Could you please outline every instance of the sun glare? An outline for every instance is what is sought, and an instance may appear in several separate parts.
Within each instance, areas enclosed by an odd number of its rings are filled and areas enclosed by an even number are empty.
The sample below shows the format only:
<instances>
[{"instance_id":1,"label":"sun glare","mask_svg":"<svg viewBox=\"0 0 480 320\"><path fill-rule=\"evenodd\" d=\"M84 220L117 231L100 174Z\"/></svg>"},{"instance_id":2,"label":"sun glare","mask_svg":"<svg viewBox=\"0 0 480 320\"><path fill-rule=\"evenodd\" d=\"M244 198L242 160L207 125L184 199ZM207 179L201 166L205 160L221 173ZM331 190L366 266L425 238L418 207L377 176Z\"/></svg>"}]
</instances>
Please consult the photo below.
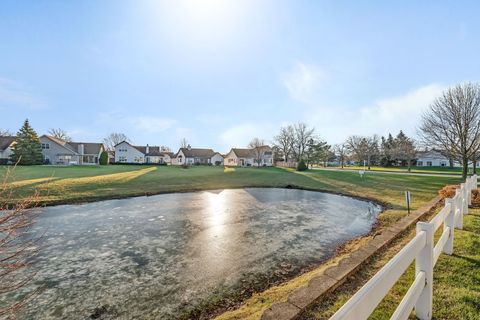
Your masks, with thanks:
<instances>
[{"instance_id":1,"label":"sun glare","mask_svg":"<svg viewBox=\"0 0 480 320\"><path fill-rule=\"evenodd\" d=\"M178 45L184 49L215 48L215 50L223 46L229 46L246 36L245 32L249 27L247 9L252 9L252 4L248 1L208 0L179 0L177 1L166 1L157 3L155 12L159 13L156 18L162 29L162 33L168 36L170 40L173 44Z\"/></svg>"}]
</instances>

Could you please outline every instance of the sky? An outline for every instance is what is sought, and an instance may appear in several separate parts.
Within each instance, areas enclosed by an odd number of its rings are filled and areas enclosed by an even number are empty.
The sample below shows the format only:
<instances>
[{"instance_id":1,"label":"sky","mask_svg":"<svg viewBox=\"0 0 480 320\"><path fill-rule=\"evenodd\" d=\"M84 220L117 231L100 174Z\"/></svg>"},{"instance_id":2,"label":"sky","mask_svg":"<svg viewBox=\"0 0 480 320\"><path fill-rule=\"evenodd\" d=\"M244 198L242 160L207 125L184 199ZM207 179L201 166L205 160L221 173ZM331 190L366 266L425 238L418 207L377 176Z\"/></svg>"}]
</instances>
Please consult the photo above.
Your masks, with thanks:
<instances>
[{"instance_id":1,"label":"sky","mask_svg":"<svg viewBox=\"0 0 480 320\"><path fill-rule=\"evenodd\" d=\"M344 141L350 135L395 134L402 130L415 138L422 112L445 89L458 83L479 81L480 69L480 2L471 1L394 1L210 0L15 1L0 1L0 128L16 132L27 117L38 134L46 134L49 128L65 129L75 141L92 142L100 141L111 132L125 133L135 145L165 145L177 150L183 137L194 147L208 147L224 153L232 147L245 147L252 138L258 137L270 142L282 126L302 121L315 128L318 135L332 144Z\"/></svg>"}]
</instances>

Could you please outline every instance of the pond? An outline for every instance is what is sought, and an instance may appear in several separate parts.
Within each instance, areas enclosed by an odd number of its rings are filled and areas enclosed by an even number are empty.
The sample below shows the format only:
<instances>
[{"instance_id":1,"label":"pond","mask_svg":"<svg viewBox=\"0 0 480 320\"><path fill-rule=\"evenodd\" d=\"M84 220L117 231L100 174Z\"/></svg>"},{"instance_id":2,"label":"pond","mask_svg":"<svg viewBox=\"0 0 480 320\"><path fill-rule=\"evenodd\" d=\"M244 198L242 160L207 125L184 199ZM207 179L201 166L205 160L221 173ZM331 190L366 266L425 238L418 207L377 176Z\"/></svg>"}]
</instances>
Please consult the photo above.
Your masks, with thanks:
<instances>
[{"instance_id":1,"label":"pond","mask_svg":"<svg viewBox=\"0 0 480 320\"><path fill-rule=\"evenodd\" d=\"M45 247L32 263L37 272L36 283L46 288L24 310L19 318L52 319L86 319L90 318L113 319L170 319L213 295L221 295L236 290L255 287L259 282L277 281L283 276L290 276L331 256L339 245L370 231L382 207L370 202L332 194L292 189L248 188L188 193L177 193L73 205L66 205L44 208L33 231L44 234L43 242Z\"/></svg>"}]
</instances>

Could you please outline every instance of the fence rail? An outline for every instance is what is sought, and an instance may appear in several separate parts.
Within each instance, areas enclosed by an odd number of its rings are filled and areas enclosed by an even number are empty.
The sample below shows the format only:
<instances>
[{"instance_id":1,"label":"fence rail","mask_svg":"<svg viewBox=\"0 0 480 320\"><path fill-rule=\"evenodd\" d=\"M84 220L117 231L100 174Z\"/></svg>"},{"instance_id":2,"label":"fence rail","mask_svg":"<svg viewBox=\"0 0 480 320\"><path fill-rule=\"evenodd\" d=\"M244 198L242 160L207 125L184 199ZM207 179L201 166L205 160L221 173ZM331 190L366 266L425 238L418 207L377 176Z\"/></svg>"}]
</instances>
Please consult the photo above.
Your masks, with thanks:
<instances>
[{"instance_id":1,"label":"fence rail","mask_svg":"<svg viewBox=\"0 0 480 320\"><path fill-rule=\"evenodd\" d=\"M449 255L453 254L454 230L463 228L463 216L468 214L468 208L472 200L472 190L477 188L478 180L477 174L467 178L465 183L461 184L459 189L457 189L453 198L446 199L444 208L429 222L418 222L415 237L406 245L354 295L329 319L334 320L356 320L367 319L413 261L415 261L416 275L413 283L390 319L401 320L408 319L413 309L420 320L430 320L432 316L433 274L433 268L442 252ZM435 245L434 241L434 234L443 224L443 232Z\"/></svg>"}]
</instances>

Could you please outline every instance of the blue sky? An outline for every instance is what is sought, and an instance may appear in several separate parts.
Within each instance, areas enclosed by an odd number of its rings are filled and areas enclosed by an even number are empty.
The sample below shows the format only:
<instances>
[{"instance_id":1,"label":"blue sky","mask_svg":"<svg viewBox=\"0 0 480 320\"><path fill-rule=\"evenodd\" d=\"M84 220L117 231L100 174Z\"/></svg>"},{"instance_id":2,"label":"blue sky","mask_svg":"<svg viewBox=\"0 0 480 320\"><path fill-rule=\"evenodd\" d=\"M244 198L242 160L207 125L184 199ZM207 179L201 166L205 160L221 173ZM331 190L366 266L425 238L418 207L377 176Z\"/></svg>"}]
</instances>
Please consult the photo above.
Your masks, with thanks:
<instances>
[{"instance_id":1,"label":"blue sky","mask_svg":"<svg viewBox=\"0 0 480 320\"><path fill-rule=\"evenodd\" d=\"M223 152L232 147L243 147L255 136L270 140L282 125L302 121L316 127L318 134L331 143L340 142L351 134L384 134L402 129L413 136L421 113L435 97L448 86L459 82L479 80L480 22L477 16L480 9L478 2L439 1L361 1L210 0L130 1L6 1L0 2L0 128L17 131L26 117L41 135L52 127L66 129L75 140L98 141L111 132L124 132L136 144L167 145L176 150L183 136L196 147L212 147Z\"/></svg>"}]
</instances>

